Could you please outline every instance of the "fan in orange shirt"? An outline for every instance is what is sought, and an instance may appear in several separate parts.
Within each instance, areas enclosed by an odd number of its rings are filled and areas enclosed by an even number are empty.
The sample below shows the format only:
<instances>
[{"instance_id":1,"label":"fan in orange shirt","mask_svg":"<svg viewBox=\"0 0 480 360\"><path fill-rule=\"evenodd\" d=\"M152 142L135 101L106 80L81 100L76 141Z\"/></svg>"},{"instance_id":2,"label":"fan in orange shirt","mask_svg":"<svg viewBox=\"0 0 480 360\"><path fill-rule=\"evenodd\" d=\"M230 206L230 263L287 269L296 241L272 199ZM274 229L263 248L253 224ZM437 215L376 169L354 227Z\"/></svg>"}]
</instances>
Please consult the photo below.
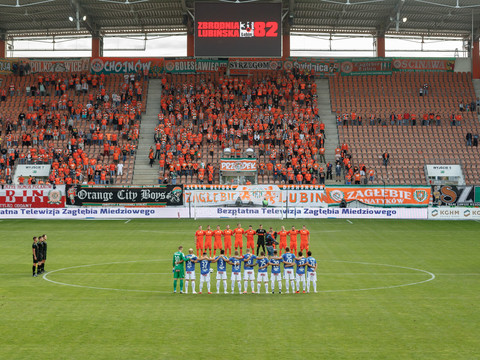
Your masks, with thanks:
<instances>
[{"instance_id":1,"label":"fan in orange shirt","mask_svg":"<svg viewBox=\"0 0 480 360\"><path fill-rule=\"evenodd\" d=\"M233 230L233 231L235 235L235 242L234 246L236 251L240 250L240 255L243 255L243 236L245 232L246 231L242 228L240 223L238 223L237 226L237 228Z\"/></svg>"},{"instance_id":2,"label":"fan in orange shirt","mask_svg":"<svg viewBox=\"0 0 480 360\"><path fill-rule=\"evenodd\" d=\"M216 250L218 249L222 249L222 238L223 232L220 228L220 225L217 225L217 227L215 231L213 232L214 236L214 256L216 256Z\"/></svg>"},{"instance_id":3,"label":"fan in orange shirt","mask_svg":"<svg viewBox=\"0 0 480 360\"><path fill-rule=\"evenodd\" d=\"M223 231L224 239L224 244L225 254L227 254L227 249L228 251L228 256L231 256L232 244L231 237L233 233L233 231L231 230L229 225L227 225L225 230Z\"/></svg>"},{"instance_id":4,"label":"fan in orange shirt","mask_svg":"<svg viewBox=\"0 0 480 360\"><path fill-rule=\"evenodd\" d=\"M302 229L298 232L300 232L300 251L304 251L304 250L308 251L309 247L310 237L310 233L308 229L307 229L305 225L303 225Z\"/></svg>"},{"instance_id":5,"label":"fan in orange shirt","mask_svg":"<svg viewBox=\"0 0 480 360\"><path fill-rule=\"evenodd\" d=\"M287 239L288 231L286 231L284 226L282 226L281 229L282 230L278 232L279 238L279 242L280 256L282 253L282 249L286 249L287 247Z\"/></svg>"},{"instance_id":6,"label":"fan in orange shirt","mask_svg":"<svg viewBox=\"0 0 480 360\"><path fill-rule=\"evenodd\" d=\"M213 232L208 224L207 229L205 232L205 237L204 248L205 252L208 248L209 249L210 257L212 257L212 237L214 233Z\"/></svg>"},{"instance_id":7,"label":"fan in orange shirt","mask_svg":"<svg viewBox=\"0 0 480 360\"><path fill-rule=\"evenodd\" d=\"M203 253L203 240L205 233L206 232L202 230L202 227L201 224L195 234L196 239L196 243L197 255L198 256Z\"/></svg>"},{"instance_id":8,"label":"fan in orange shirt","mask_svg":"<svg viewBox=\"0 0 480 360\"><path fill-rule=\"evenodd\" d=\"M249 225L249 228L246 232L245 230L245 235L247 239L247 243L246 247L247 249L251 249L252 253L254 253L254 246L255 248L254 239L254 234L255 236L257 232L254 229L253 231L252 225Z\"/></svg>"},{"instance_id":9,"label":"fan in orange shirt","mask_svg":"<svg viewBox=\"0 0 480 360\"><path fill-rule=\"evenodd\" d=\"M292 228L289 232L288 230L288 234L290 238L290 249L293 254L296 254L297 252L297 234L299 233L298 229L297 231L293 225Z\"/></svg>"}]
</instances>

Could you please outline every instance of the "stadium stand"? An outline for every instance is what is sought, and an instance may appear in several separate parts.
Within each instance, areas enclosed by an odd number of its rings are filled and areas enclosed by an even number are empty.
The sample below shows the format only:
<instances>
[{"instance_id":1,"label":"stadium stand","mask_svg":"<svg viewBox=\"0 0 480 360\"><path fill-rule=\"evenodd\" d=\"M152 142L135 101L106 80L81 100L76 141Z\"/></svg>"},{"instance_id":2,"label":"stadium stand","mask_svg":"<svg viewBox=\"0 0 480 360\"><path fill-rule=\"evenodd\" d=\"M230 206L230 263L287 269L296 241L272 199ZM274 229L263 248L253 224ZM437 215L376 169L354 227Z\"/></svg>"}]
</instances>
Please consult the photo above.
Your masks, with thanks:
<instances>
[{"instance_id":1,"label":"stadium stand","mask_svg":"<svg viewBox=\"0 0 480 360\"><path fill-rule=\"evenodd\" d=\"M363 162L375 168L377 173L374 183L381 184L385 181L390 184L427 184L424 165L429 164L461 164L467 185L477 183L479 170L478 160L479 152L478 147L466 146L466 134L470 132L474 136L479 134L478 116L474 106L465 106L475 102L476 97L470 74L464 73L395 73L390 76L368 76L334 77L330 78L330 86L332 111L336 113L339 135L339 143L347 143L353 160L356 164ZM387 151L391 156L387 167L383 166L381 156ZM456 124L452 126L454 119ZM464 105L461 110L460 104Z\"/></svg>"},{"instance_id":2,"label":"stadium stand","mask_svg":"<svg viewBox=\"0 0 480 360\"><path fill-rule=\"evenodd\" d=\"M25 76L9 75L3 77L2 101L0 103L0 113L2 136L2 150L7 152L0 162L0 180L4 183L10 182L9 177L14 175L14 166L18 164L52 164L51 173L47 180L38 179L38 183L70 184L83 182L109 184L126 184L131 182L141 114L146 109L141 97L146 95L147 87L141 74L125 75L100 75L59 73L57 74L30 74ZM25 183L35 181L31 178L25 178Z\"/></svg>"},{"instance_id":3,"label":"stadium stand","mask_svg":"<svg viewBox=\"0 0 480 360\"><path fill-rule=\"evenodd\" d=\"M252 148L258 160L258 183L321 183L325 178L325 161L321 154L324 142L323 133L324 126L318 117L316 86L313 76L295 70L291 72L256 72L249 76L225 76L219 73L204 75L186 75L168 74L164 80L159 121L155 136L155 142L150 154L150 161L159 163L159 182L200 183L220 184L219 167L225 148L231 149L231 157L243 157L246 149Z\"/></svg>"}]
</instances>

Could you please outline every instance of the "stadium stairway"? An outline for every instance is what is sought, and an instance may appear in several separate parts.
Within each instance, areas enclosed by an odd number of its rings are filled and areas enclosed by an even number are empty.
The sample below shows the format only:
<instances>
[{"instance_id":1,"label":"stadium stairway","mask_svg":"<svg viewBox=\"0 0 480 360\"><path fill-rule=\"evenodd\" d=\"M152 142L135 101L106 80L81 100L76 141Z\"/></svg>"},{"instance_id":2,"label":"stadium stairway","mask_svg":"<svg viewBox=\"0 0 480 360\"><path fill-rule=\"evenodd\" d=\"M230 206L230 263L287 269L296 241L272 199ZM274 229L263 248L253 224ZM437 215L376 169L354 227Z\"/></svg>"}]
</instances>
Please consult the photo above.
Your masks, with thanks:
<instances>
[{"instance_id":1,"label":"stadium stairway","mask_svg":"<svg viewBox=\"0 0 480 360\"><path fill-rule=\"evenodd\" d=\"M331 110L331 105L329 85L328 79L317 79L316 82L317 88L319 116L325 125L325 132L326 136L325 145L325 160L335 165L335 149L339 142L338 133L336 123L336 116ZM334 184L336 180L326 180L326 184Z\"/></svg>"},{"instance_id":2,"label":"stadium stairway","mask_svg":"<svg viewBox=\"0 0 480 360\"><path fill-rule=\"evenodd\" d=\"M475 91L476 97L480 97L480 79L472 79L473 86Z\"/></svg>"},{"instance_id":3,"label":"stadium stairway","mask_svg":"<svg viewBox=\"0 0 480 360\"><path fill-rule=\"evenodd\" d=\"M139 141L136 156L133 178L133 184L137 185L158 184L158 166L149 167L149 150L152 145L153 147L153 139L155 132L155 128L158 124L158 115L160 111L160 102L162 87L161 79L149 79L148 92L146 107L146 112L142 117L140 128Z\"/></svg>"}]
</instances>

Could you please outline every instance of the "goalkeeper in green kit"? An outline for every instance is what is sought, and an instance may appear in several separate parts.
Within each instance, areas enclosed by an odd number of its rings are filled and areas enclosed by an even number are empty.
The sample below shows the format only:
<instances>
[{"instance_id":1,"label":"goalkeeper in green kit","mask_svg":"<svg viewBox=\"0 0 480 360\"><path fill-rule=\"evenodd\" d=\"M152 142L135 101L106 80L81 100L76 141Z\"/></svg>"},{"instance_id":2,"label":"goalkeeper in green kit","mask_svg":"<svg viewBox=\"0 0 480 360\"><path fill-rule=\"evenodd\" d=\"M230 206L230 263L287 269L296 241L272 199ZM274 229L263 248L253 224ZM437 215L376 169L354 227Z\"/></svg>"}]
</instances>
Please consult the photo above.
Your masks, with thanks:
<instances>
[{"instance_id":1,"label":"goalkeeper in green kit","mask_svg":"<svg viewBox=\"0 0 480 360\"><path fill-rule=\"evenodd\" d=\"M178 251L174 253L173 258L173 265L174 282L173 280L174 293L176 293L177 285L177 281L179 278L180 282L180 293L183 293L183 285L185 274L184 267L184 263L188 260L181 250L183 250L183 246L179 246Z\"/></svg>"}]
</instances>

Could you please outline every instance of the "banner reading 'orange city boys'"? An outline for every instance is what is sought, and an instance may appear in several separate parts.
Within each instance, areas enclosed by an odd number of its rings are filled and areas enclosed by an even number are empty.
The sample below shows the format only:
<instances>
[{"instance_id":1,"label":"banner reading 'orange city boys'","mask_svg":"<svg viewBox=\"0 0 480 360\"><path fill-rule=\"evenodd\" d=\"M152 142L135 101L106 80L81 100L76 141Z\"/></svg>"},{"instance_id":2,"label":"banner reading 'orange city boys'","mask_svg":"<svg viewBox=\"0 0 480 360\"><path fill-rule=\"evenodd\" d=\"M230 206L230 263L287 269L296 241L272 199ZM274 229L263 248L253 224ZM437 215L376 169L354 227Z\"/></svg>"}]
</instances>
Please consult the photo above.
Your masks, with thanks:
<instances>
[{"instance_id":1,"label":"banner reading 'orange city boys'","mask_svg":"<svg viewBox=\"0 0 480 360\"><path fill-rule=\"evenodd\" d=\"M334 187L326 186L327 200L328 205L340 203L343 198L348 202L357 201L370 205L402 206L428 206L431 194L431 190L428 186L423 187L401 186L342 186Z\"/></svg>"}]
</instances>

